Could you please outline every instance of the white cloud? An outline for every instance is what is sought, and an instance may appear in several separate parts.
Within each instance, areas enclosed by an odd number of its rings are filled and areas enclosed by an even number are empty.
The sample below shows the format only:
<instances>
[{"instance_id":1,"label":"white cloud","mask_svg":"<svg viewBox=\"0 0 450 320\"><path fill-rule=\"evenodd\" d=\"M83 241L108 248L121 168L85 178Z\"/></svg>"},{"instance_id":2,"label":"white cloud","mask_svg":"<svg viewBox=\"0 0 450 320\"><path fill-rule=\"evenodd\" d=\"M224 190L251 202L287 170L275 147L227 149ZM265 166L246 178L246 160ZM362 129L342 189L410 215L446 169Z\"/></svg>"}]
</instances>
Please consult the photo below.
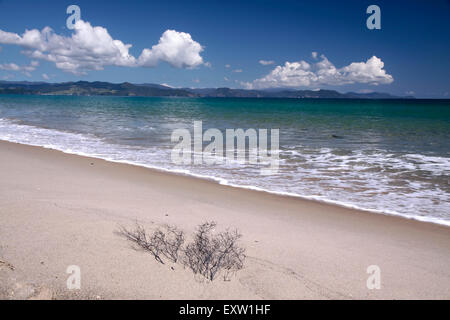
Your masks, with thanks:
<instances>
[{"instance_id":1,"label":"white cloud","mask_svg":"<svg viewBox=\"0 0 450 320\"><path fill-rule=\"evenodd\" d=\"M43 79L48 80L51 78L45 73L43 73L42 76Z\"/></svg>"},{"instance_id":2,"label":"white cloud","mask_svg":"<svg viewBox=\"0 0 450 320\"><path fill-rule=\"evenodd\" d=\"M232 66L230 64L226 64L225 67L226 68L230 68Z\"/></svg>"},{"instance_id":3,"label":"white cloud","mask_svg":"<svg viewBox=\"0 0 450 320\"><path fill-rule=\"evenodd\" d=\"M317 59L318 55L318 53L316 52L312 52L311 55L313 59Z\"/></svg>"},{"instance_id":4,"label":"white cloud","mask_svg":"<svg viewBox=\"0 0 450 320\"><path fill-rule=\"evenodd\" d=\"M20 68L17 64L13 63L7 63L5 64L0 64L0 70L17 71L21 70L20 69Z\"/></svg>"},{"instance_id":5,"label":"white cloud","mask_svg":"<svg viewBox=\"0 0 450 320\"><path fill-rule=\"evenodd\" d=\"M375 85L382 84L388 84L393 82L393 77L387 73L384 69L384 62L380 59L375 56L373 56L365 62L354 62L340 70L342 73L342 80L351 83L370 83Z\"/></svg>"},{"instance_id":6,"label":"white cloud","mask_svg":"<svg viewBox=\"0 0 450 320\"><path fill-rule=\"evenodd\" d=\"M234 70L233 71L233 72L237 73L241 73L244 71L241 69L236 69Z\"/></svg>"},{"instance_id":7,"label":"white cloud","mask_svg":"<svg viewBox=\"0 0 450 320\"><path fill-rule=\"evenodd\" d=\"M190 34L173 30L168 30L163 33L158 44L153 46L152 49L144 49L139 58L139 65L146 66L155 66L160 61L164 61L175 67L182 68L192 68L203 64L203 59L200 55L204 48L197 42L192 39Z\"/></svg>"},{"instance_id":8,"label":"white cloud","mask_svg":"<svg viewBox=\"0 0 450 320\"><path fill-rule=\"evenodd\" d=\"M369 59L365 62L354 62L341 68L337 68L323 55L321 55L321 60L314 64L310 64L304 61L294 62L287 62L282 66L278 66L263 78L257 79L252 82L242 83L246 88L266 88L289 87L317 87L323 85L332 85L336 86L357 83L362 83L375 85L382 84L388 84L393 82L393 77L385 72L382 60L374 56Z\"/></svg>"},{"instance_id":9,"label":"white cloud","mask_svg":"<svg viewBox=\"0 0 450 320\"><path fill-rule=\"evenodd\" d=\"M31 74L29 73L33 71L39 66L39 62L37 61L30 61L32 62L28 65L26 65L20 66L14 63L10 63L0 64L0 70L12 71L16 71L21 72L27 75L28 76Z\"/></svg>"},{"instance_id":10,"label":"white cloud","mask_svg":"<svg viewBox=\"0 0 450 320\"><path fill-rule=\"evenodd\" d=\"M259 63L262 65L266 65L264 66L268 65L271 65L275 63L275 61L271 60L259 60Z\"/></svg>"},{"instance_id":11,"label":"white cloud","mask_svg":"<svg viewBox=\"0 0 450 320\"><path fill-rule=\"evenodd\" d=\"M173 30L168 30L163 33L158 44L149 49L144 49L138 60L128 51L133 46L112 38L109 34L107 29L100 26L94 26L80 19L75 25L74 33L69 37L58 35L51 28L46 27L40 31L36 29L25 31L21 36L17 34L0 30L0 43L18 45L24 48L23 53L35 59L42 59L55 63L56 67L64 71L76 74L84 74L91 70L101 70L106 66L122 66L127 67L150 66L156 66L159 61L164 61L177 68L191 68L203 64L203 60L199 53L203 50L201 45L193 40L190 34Z\"/></svg>"},{"instance_id":12,"label":"white cloud","mask_svg":"<svg viewBox=\"0 0 450 320\"><path fill-rule=\"evenodd\" d=\"M75 33L70 37L61 36L54 33L51 28L46 27L40 31L36 29L25 31L22 36L0 30L0 43L9 44L14 44L24 47L23 53L33 58L46 60L55 63L56 67L64 71L78 74L82 74L89 70L102 70L105 65L110 65L131 66L135 64L135 58L127 52L132 45L125 45L119 40L113 40L106 29L102 27L92 27L89 22L79 20L75 25Z\"/></svg>"}]
</instances>

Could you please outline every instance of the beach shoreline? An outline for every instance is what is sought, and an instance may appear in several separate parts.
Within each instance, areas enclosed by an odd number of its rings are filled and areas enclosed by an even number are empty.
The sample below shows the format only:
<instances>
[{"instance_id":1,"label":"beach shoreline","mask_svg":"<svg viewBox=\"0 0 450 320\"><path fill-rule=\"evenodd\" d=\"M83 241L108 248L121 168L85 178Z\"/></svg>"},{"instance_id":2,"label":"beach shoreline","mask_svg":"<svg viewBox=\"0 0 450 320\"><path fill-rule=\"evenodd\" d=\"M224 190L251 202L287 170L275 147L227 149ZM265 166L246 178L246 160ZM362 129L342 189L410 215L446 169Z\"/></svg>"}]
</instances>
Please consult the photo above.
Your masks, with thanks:
<instances>
[{"instance_id":1,"label":"beach shoreline","mask_svg":"<svg viewBox=\"0 0 450 320\"><path fill-rule=\"evenodd\" d=\"M54 150L0 141L0 164L2 175L0 186L0 259L15 267L13 271L0 263L0 281L6 298L20 297L11 295L11 290L19 285L22 298L43 297L62 298L80 294L90 298L161 299L420 299L450 299L450 227L401 217L368 212L316 201L227 186L208 180L99 159L69 154ZM209 284L178 265L170 267L159 264L148 254L131 249L128 242L114 234L118 225L131 225L136 219L150 228L167 223L175 225L191 234L201 222L215 220L221 228L237 228L243 235L242 244L247 250L248 258L244 269L228 282L217 280ZM68 292L66 286L66 268L71 265L79 265L82 273L82 291ZM381 271L381 289L369 290L366 285L369 265L378 265Z\"/></svg>"}]
</instances>

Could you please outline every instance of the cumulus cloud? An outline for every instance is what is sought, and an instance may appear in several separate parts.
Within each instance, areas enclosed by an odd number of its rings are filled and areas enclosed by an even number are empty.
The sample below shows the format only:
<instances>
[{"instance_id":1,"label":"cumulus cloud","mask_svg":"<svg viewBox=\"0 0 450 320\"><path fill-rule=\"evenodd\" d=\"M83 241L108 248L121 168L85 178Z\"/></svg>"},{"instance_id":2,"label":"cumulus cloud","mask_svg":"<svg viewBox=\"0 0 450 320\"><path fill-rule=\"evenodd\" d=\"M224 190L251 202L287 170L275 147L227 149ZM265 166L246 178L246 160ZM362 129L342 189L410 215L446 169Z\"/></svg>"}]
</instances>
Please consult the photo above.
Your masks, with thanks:
<instances>
[{"instance_id":1,"label":"cumulus cloud","mask_svg":"<svg viewBox=\"0 0 450 320\"><path fill-rule=\"evenodd\" d=\"M58 69L75 74L84 74L92 70L102 70L106 66L116 66L131 67L146 66L151 67L156 66L160 60L179 68L191 68L203 64L203 60L199 53L204 49L201 45L192 39L190 34L173 30L166 30L161 37L158 44L149 49L144 49L137 60L129 51L132 45L126 44L119 40L113 39L106 28L99 26L93 26L88 22L79 19L75 25L73 34L69 37L58 35L50 28L27 30L21 35L0 30L0 43L18 45L24 48L23 53L32 58L46 60L54 63Z\"/></svg>"},{"instance_id":2,"label":"cumulus cloud","mask_svg":"<svg viewBox=\"0 0 450 320\"><path fill-rule=\"evenodd\" d=\"M267 65L271 65L275 63L275 61L271 60L259 60L259 62L260 64L265 66Z\"/></svg>"},{"instance_id":3,"label":"cumulus cloud","mask_svg":"<svg viewBox=\"0 0 450 320\"><path fill-rule=\"evenodd\" d=\"M51 78L45 73L43 73L42 76L43 79L48 80Z\"/></svg>"},{"instance_id":4,"label":"cumulus cloud","mask_svg":"<svg viewBox=\"0 0 450 320\"><path fill-rule=\"evenodd\" d=\"M139 65L153 67L160 61L164 61L175 67L182 68L192 68L203 64L203 59L200 55L204 48L197 42L192 39L190 34L173 30L168 30L163 33L158 44L153 46L152 49L144 49L138 60Z\"/></svg>"},{"instance_id":5,"label":"cumulus cloud","mask_svg":"<svg viewBox=\"0 0 450 320\"><path fill-rule=\"evenodd\" d=\"M22 72L28 75L33 71L39 66L39 62L37 61L30 61L32 62L28 65L24 65L20 66L14 63L10 63L0 64L0 70L11 71L15 71Z\"/></svg>"},{"instance_id":6,"label":"cumulus cloud","mask_svg":"<svg viewBox=\"0 0 450 320\"><path fill-rule=\"evenodd\" d=\"M36 29L25 31L22 36L14 33L7 32L0 30L0 43L20 45L24 48L23 53L32 58L46 60L55 63L56 67L64 71L76 74L83 74L90 70L102 70L105 65L110 65L131 66L135 64L135 58L129 54L128 50L131 46L123 43L119 40L115 40L111 37L106 29L102 27L92 27L89 22L79 20L75 25L75 33L70 37L61 36L53 32L52 28L46 27L40 31Z\"/></svg>"},{"instance_id":7,"label":"cumulus cloud","mask_svg":"<svg viewBox=\"0 0 450 320\"><path fill-rule=\"evenodd\" d=\"M314 52L311 53L311 55L313 59L317 59L318 55L318 53L314 51Z\"/></svg>"},{"instance_id":8,"label":"cumulus cloud","mask_svg":"<svg viewBox=\"0 0 450 320\"><path fill-rule=\"evenodd\" d=\"M361 83L374 85L383 84L388 84L393 82L393 77L384 70L384 64L382 60L375 56L372 57L365 62L354 62L341 68L337 68L323 55L321 55L321 60L316 63L312 64L305 61L293 62L286 62L283 66L278 66L263 78L257 79L252 82L243 83L244 87L252 89L254 88L309 87L317 87L323 85L332 85L336 86L357 83Z\"/></svg>"},{"instance_id":9,"label":"cumulus cloud","mask_svg":"<svg viewBox=\"0 0 450 320\"><path fill-rule=\"evenodd\" d=\"M17 64L13 63L7 63L5 64L0 64L0 70L17 71L21 70L20 69L20 68Z\"/></svg>"}]
</instances>

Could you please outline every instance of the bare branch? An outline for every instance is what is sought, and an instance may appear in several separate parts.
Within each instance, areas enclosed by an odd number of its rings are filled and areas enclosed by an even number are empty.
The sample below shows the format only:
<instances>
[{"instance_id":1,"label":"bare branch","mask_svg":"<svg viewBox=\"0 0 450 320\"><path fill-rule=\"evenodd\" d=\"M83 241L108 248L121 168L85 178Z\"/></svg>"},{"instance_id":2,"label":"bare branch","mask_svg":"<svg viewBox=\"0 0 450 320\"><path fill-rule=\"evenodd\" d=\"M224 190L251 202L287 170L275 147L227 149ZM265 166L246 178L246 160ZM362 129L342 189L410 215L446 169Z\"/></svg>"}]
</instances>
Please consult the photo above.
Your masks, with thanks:
<instances>
[{"instance_id":1,"label":"bare branch","mask_svg":"<svg viewBox=\"0 0 450 320\"><path fill-rule=\"evenodd\" d=\"M187 246L184 252L184 264L190 268L196 274L200 274L212 281L219 273L223 272L225 278L242 268L245 260L245 250L237 245L237 243L241 236L236 230L223 232L216 235L211 234L216 225L216 222L206 222L199 226L197 231L194 237L194 241Z\"/></svg>"},{"instance_id":2,"label":"bare branch","mask_svg":"<svg viewBox=\"0 0 450 320\"><path fill-rule=\"evenodd\" d=\"M151 236L148 236L144 227L137 222L136 223L135 228L130 230L123 226L119 226L119 230L116 233L121 236L125 237L128 240L134 243L143 249L150 252L155 258L159 262L163 264L164 263L160 256L162 246L160 233L156 232Z\"/></svg>"},{"instance_id":3,"label":"bare branch","mask_svg":"<svg viewBox=\"0 0 450 320\"><path fill-rule=\"evenodd\" d=\"M195 274L199 274L212 281L221 273L226 281L234 273L243 268L245 257L245 250L237 244L242 235L236 230L231 231L229 230L213 235L216 222L206 222L198 226L192 242L183 249L185 238L184 232L180 230L175 226L165 225L163 229L157 229L149 236L143 226L136 222L135 228L130 230L120 225L116 233L124 237L128 240L134 243L139 247L151 253L159 263L163 263L162 256L175 263L181 259L183 264L192 270Z\"/></svg>"}]
</instances>

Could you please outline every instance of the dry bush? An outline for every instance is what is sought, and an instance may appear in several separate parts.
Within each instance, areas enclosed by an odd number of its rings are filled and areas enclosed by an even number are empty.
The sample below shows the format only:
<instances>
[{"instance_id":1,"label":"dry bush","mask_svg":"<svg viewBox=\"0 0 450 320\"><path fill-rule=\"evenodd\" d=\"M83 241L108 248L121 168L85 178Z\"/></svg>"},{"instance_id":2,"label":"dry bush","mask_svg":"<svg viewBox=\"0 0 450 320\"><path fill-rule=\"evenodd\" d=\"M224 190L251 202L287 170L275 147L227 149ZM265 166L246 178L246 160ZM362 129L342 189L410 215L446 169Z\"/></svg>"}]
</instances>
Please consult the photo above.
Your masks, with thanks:
<instances>
[{"instance_id":1,"label":"dry bush","mask_svg":"<svg viewBox=\"0 0 450 320\"><path fill-rule=\"evenodd\" d=\"M232 231L228 230L214 235L212 232L216 226L216 222L207 222L199 225L196 233L194 234L193 241L183 248L185 237L184 233L175 226L165 225L163 229L156 229L153 233L148 234L143 226L136 222L135 228L128 229L120 225L117 234L124 237L135 244L139 247L151 253L159 263L164 264L163 257L164 257L175 263L181 259L184 265L192 270L195 274L199 274L210 280L214 280L218 274L223 274L225 281L231 275L242 268L245 260L245 250L237 245L237 243L241 236L236 230Z\"/></svg>"},{"instance_id":2,"label":"dry bush","mask_svg":"<svg viewBox=\"0 0 450 320\"><path fill-rule=\"evenodd\" d=\"M194 237L193 242L187 245L184 251L184 264L192 270L196 274L200 274L212 281L219 273L224 272L224 280L232 273L242 269L245 258L245 249L239 247L237 243L241 236L236 230L223 232L213 235L212 232L216 226L216 222L207 222L200 225Z\"/></svg>"},{"instance_id":3,"label":"dry bush","mask_svg":"<svg viewBox=\"0 0 450 320\"><path fill-rule=\"evenodd\" d=\"M160 238L157 234L148 235L144 227L136 222L135 228L130 230L123 226L119 226L119 230L116 233L119 235L124 237L128 240L134 243L144 250L149 251L155 258L159 262L163 264L164 263L160 256L161 250L161 245Z\"/></svg>"},{"instance_id":4,"label":"dry bush","mask_svg":"<svg viewBox=\"0 0 450 320\"><path fill-rule=\"evenodd\" d=\"M162 255L173 262L177 262L179 257L179 253L184 242L184 233L175 226L165 225L164 230L156 229L152 234L148 235L144 227L136 222L135 229L130 230L122 226L119 227L118 234L133 242L143 249L150 252L155 258L159 262L163 264Z\"/></svg>"},{"instance_id":5,"label":"dry bush","mask_svg":"<svg viewBox=\"0 0 450 320\"><path fill-rule=\"evenodd\" d=\"M161 239L162 249L162 253L170 260L175 263L179 260L179 253L185 240L184 232L180 230L175 226L165 225L165 232L159 231Z\"/></svg>"}]
</instances>

